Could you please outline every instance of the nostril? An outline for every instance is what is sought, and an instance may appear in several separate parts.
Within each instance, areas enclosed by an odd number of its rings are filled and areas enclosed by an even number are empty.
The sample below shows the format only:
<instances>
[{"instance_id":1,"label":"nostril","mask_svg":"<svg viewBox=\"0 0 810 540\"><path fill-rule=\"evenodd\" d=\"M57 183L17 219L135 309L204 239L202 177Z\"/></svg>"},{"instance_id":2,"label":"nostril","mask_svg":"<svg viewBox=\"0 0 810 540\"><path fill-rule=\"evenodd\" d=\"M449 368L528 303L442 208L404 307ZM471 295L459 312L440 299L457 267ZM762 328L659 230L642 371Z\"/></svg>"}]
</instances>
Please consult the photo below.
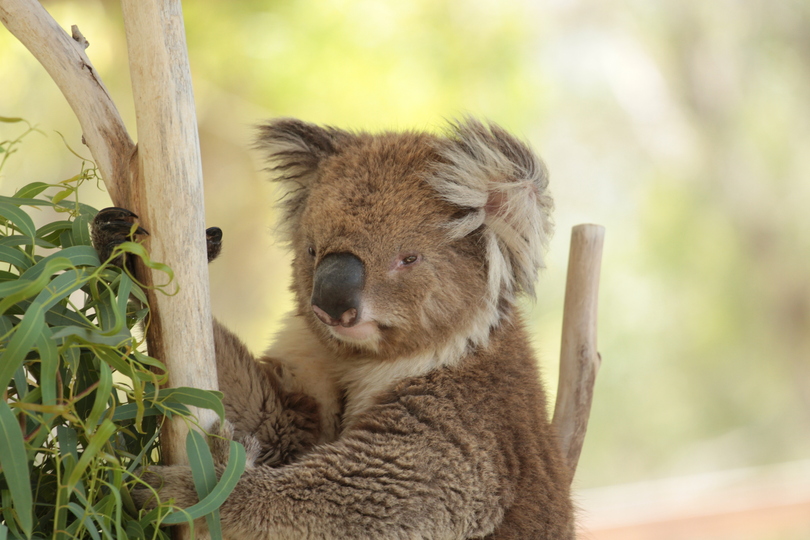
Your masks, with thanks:
<instances>
[{"instance_id":1,"label":"nostril","mask_svg":"<svg viewBox=\"0 0 810 540\"><path fill-rule=\"evenodd\" d=\"M318 318L324 323L330 326L338 326L342 322L332 318L331 316L316 305L312 304L313 311Z\"/></svg>"},{"instance_id":2,"label":"nostril","mask_svg":"<svg viewBox=\"0 0 810 540\"><path fill-rule=\"evenodd\" d=\"M356 321L357 317L357 309L353 308L350 308L341 315L340 321L340 325L344 327L349 327L354 325Z\"/></svg>"}]
</instances>

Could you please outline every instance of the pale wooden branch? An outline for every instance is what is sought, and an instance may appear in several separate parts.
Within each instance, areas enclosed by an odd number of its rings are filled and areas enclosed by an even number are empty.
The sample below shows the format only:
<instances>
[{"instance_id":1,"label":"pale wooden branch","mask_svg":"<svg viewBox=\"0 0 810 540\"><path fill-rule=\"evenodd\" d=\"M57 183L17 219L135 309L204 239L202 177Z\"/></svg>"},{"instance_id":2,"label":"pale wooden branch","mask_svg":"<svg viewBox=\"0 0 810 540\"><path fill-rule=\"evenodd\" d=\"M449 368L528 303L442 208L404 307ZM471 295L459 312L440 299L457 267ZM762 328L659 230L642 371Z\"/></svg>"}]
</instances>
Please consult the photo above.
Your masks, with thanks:
<instances>
[{"instance_id":1,"label":"pale wooden branch","mask_svg":"<svg viewBox=\"0 0 810 540\"><path fill-rule=\"evenodd\" d=\"M138 153L110 96L84 51L88 44L76 27L71 39L36 0L0 0L0 20L32 53L46 69L62 91L80 122L86 142L102 175L114 204L131 209L140 215L142 224L151 234L148 241L152 258L173 268L178 295L170 296L148 291L152 316L147 337L150 354L164 361L169 370L169 385L217 389L205 243L201 164L195 112L180 4L179 0L124 0L123 7L131 64L140 146ZM169 464L185 461L185 424L177 424L179 433L169 432L162 442ZM165 282L164 274L153 275L141 267L139 274L147 284ZM197 411L204 429L210 427L214 418L210 411Z\"/></svg>"},{"instance_id":2,"label":"pale wooden branch","mask_svg":"<svg viewBox=\"0 0 810 540\"><path fill-rule=\"evenodd\" d=\"M76 115L83 131L84 139L91 152L113 202L119 206L131 207L129 191L130 159L133 154L135 147L107 90L85 53L87 42L75 28L75 39L68 35L56 22L37 0L0 0L0 20L13 35L36 57L56 83Z\"/></svg>"},{"instance_id":3,"label":"pale wooden branch","mask_svg":"<svg viewBox=\"0 0 810 540\"><path fill-rule=\"evenodd\" d=\"M585 436L590 411L595 380L601 361L597 348L597 320L598 290L604 232L604 226L586 224L574 227L572 231L563 317L561 358L557 397L553 420L559 435L564 457L570 474L569 481L573 480Z\"/></svg>"},{"instance_id":4,"label":"pale wooden branch","mask_svg":"<svg viewBox=\"0 0 810 540\"><path fill-rule=\"evenodd\" d=\"M141 176L133 193L133 205L143 225L150 233L150 256L167 264L173 269L178 292L174 297L152 292L148 298L154 314L147 335L149 353L167 363L170 387L185 386L206 389L217 389L205 237L202 172L197 126L180 0L122 0L139 140L138 150ZM162 449L169 463L183 463L186 459L185 443L186 425L180 420L171 423L162 436ZM203 429L209 429L216 418L210 410L196 410ZM165 275L142 268L150 283L165 282Z\"/></svg>"}]
</instances>

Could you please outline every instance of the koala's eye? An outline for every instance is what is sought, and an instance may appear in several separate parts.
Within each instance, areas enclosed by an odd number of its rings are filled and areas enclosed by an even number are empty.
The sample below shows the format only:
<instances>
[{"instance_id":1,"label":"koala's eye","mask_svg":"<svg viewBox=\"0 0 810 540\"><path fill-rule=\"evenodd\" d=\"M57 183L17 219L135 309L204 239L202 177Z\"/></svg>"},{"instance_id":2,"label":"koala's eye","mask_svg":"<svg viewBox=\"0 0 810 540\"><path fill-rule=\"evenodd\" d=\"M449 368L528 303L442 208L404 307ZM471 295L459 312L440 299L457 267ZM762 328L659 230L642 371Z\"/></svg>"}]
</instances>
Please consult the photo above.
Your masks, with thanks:
<instances>
[{"instance_id":1,"label":"koala's eye","mask_svg":"<svg viewBox=\"0 0 810 540\"><path fill-rule=\"evenodd\" d=\"M423 257L419 254L412 253L408 254L400 255L393 260L390 269L394 271L404 270L405 268L409 268L415 265L421 261Z\"/></svg>"},{"instance_id":2,"label":"koala's eye","mask_svg":"<svg viewBox=\"0 0 810 540\"><path fill-rule=\"evenodd\" d=\"M398 266L401 268L413 265L421 260L421 256L417 254L411 254L402 257L398 262Z\"/></svg>"},{"instance_id":3,"label":"koala's eye","mask_svg":"<svg viewBox=\"0 0 810 540\"><path fill-rule=\"evenodd\" d=\"M307 249L308 254L312 257L315 257L316 253L314 247L310 246Z\"/></svg>"}]
</instances>

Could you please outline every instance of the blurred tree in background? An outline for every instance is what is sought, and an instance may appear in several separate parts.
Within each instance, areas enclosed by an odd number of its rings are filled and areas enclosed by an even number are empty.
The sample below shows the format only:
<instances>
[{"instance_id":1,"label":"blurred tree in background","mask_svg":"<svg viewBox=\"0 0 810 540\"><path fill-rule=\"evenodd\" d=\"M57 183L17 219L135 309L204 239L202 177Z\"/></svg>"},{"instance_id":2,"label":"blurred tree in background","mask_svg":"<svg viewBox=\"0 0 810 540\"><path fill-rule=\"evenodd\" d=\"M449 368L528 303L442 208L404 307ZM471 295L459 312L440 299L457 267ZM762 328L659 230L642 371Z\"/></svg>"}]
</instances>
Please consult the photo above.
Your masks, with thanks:
<instances>
[{"instance_id":1,"label":"blurred tree in background","mask_svg":"<svg viewBox=\"0 0 810 540\"><path fill-rule=\"evenodd\" d=\"M607 226L600 311L600 347L604 360L576 484L581 487L810 458L810 31L810 5L806 1L594 0L503 1L257 0L222 2L198 0L184 5L200 125L209 223L225 230L225 254L211 267L214 313L260 350L291 303L287 286L289 259L272 237L273 195L250 148L253 124L267 117L289 116L356 129L441 129L444 119L469 114L490 119L527 138L545 158L551 172L558 228L535 304L526 304L546 378L555 384L569 226L593 221ZM0 115L25 117L49 134L34 143L52 159L10 162L0 191L11 194L10 182L55 181L75 175L80 164L65 152L57 130L84 155L79 126L58 90L31 55L5 31L0 31ZM91 45L88 52L134 134L125 40L117 1L104 0L44 1L63 28L77 23ZM102 208L105 194L87 190L84 202Z\"/></svg>"}]
</instances>

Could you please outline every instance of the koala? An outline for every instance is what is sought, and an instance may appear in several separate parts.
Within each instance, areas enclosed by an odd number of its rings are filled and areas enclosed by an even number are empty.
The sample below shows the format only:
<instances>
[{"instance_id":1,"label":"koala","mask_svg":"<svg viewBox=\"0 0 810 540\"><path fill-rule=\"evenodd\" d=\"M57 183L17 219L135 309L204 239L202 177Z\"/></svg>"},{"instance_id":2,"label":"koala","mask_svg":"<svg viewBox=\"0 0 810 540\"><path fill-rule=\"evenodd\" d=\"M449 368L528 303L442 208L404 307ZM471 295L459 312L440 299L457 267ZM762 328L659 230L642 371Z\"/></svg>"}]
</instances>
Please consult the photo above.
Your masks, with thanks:
<instances>
[{"instance_id":1,"label":"koala","mask_svg":"<svg viewBox=\"0 0 810 540\"><path fill-rule=\"evenodd\" d=\"M256 359L233 333L215 322L217 369L229 424L223 432L246 444L249 466L220 510L225 537L251 539L573 539L575 526L566 469L550 418L534 355L516 301L520 294L531 294L553 226L547 172L531 148L496 125L468 119L450 125L443 135L413 132L370 134L319 126L292 119L278 119L260 126L258 144L282 193L280 233L291 251L295 309L285 320L274 344ZM142 478L159 490L159 497L186 508L198 501L188 466L151 467ZM209 245L217 253L222 234L208 230ZM133 499L148 506L148 490L135 490Z\"/></svg>"}]
</instances>

